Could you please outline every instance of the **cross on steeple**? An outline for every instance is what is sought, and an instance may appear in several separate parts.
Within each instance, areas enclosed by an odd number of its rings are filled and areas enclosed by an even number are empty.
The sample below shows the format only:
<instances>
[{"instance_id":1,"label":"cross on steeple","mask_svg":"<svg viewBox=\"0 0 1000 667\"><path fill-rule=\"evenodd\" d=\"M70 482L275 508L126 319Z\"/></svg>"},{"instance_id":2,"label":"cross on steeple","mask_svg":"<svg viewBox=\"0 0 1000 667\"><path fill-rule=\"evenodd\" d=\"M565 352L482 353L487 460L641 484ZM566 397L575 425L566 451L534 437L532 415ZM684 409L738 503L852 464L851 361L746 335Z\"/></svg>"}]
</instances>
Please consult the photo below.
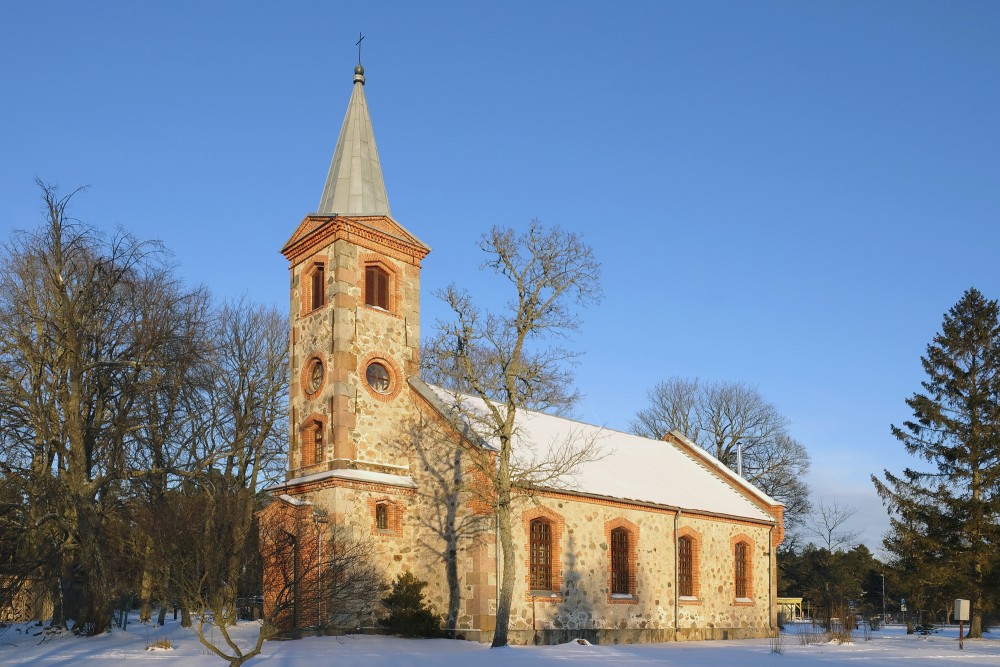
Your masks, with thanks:
<instances>
[{"instance_id":1,"label":"cross on steeple","mask_svg":"<svg viewBox=\"0 0 1000 667\"><path fill-rule=\"evenodd\" d=\"M359 34L359 39L356 43L356 46L358 46L358 50L359 54L358 63L360 66L361 62L361 42L363 41L364 37L361 33L360 31Z\"/></svg>"}]
</instances>

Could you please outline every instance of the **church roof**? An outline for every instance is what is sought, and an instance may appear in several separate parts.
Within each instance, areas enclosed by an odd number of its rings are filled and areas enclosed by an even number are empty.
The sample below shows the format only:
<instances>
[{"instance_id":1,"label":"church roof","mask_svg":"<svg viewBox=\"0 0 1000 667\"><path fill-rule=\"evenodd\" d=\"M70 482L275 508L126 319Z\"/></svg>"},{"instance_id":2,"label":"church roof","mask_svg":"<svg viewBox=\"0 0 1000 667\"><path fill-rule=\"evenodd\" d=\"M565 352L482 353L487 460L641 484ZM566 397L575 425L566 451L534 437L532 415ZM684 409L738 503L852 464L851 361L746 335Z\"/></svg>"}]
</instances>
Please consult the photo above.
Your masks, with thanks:
<instances>
[{"instance_id":1,"label":"church roof","mask_svg":"<svg viewBox=\"0 0 1000 667\"><path fill-rule=\"evenodd\" d=\"M371 122L364 92L364 68L359 64L355 69L353 91L336 146L333 158L317 212L320 215L352 215L390 216L390 210Z\"/></svg>"},{"instance_id":2,"label":"church roof","mask_svg":"<svg viewBox=\"0 0 1000 667\"><path fill-rule=\"evenodd\" d=\"M518 414L511 456L522 463L550 459L568 445L579 446L590 442L597 456L577 466L573 473L551 488L567 492L696 512L701 512L770 523L776 519L761 506L777 506L781 504L738 476L714 457L678 432L671 434L673 440L656 440L526 409ZM481 399L452 393L418 380L411 380L411 385L449 419L460 421L475 431L476 414L485 415L485 404ZM498 450L500 444L488 436L481 443Z\"/></svg>"}]
</instances>

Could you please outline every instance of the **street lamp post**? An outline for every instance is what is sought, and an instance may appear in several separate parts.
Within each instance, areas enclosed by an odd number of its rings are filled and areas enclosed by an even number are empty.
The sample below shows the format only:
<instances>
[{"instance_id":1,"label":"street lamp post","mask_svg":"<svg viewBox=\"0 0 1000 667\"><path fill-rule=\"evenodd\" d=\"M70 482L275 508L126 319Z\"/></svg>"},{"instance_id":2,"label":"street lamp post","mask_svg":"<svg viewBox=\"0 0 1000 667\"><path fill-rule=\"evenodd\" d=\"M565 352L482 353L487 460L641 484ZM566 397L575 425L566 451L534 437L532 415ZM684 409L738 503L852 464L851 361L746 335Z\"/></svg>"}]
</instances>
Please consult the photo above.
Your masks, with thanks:
<instances>
[{"instance_id":1,"label":"street lamp post","mask_svg":"<svg viewBox=\"0 0 1000 667\"><path fill-rule=\"evenodd\" d=\"M882 620L883 627L887 623L886 614L885 581L885 577L884 573L880 573L882 580L882 605L883 609ZM883 631L884 634L884 628Z\"/></svg>"},{"instance_id":2,"label":"street lamp post","mask_svg":"<svg viewBox=\"0 0 1000 667\"><path fill-rule=\"evenodd\" d=\"M317 589L316 601L317 623L318 629L324 628L326 624L323 615L323 598L324 594L323 587L323 531L322 526L328 523L327 516L317 514L313 517L317 535L317 546L318 550L317 563Z\"/></svg>"}]
</instances>

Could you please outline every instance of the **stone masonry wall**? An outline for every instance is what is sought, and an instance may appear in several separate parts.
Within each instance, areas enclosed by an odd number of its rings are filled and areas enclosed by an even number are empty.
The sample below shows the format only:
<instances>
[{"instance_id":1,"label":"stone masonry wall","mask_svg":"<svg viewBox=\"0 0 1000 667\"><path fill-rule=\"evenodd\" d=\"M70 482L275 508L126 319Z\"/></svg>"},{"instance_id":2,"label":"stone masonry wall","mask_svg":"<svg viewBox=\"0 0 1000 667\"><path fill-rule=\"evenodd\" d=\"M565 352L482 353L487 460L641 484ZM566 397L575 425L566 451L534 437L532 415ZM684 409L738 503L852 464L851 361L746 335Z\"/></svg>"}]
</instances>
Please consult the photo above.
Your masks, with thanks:
<instances>
[{"instance_id":1,"label":"stone masonry wall","mask_svg":"<svg viewBox=\"0 0 1000 667\"><path fill-rule=\"evenodd\" d=\"M679 527L700 536L700 551L694 564L699 581L695 596L675 606L674 512L630 508L622 504L569 499L565 497L538 497L520 509L522 521L515 523L515 542L523 559L517 563L519 569L512 613L511 630L669 630L671 635L676 623L682 638L714 637L718 629L741 629L740 636L766 636L770 629L769 570L771 551L768 526L706 517L680 516ZM553 591L542 593L528 589L528 521L538 516L547 516L557 527L559 543L553 550L559 557L553 569ZM630 596L611 596L609 526L629 525L635 539L634 586ZM734 540L746 540L751 546L751 598L742 602L735 599Z\"/></svg>"},{"instance_id":2,"label":"stone masonry wall","mask_svg":"<svg viewBox=\"0 0 1000 667\"><path fill-rule=\"evenodd\" d=\"M354 466L357 462L404 467L407 462L398 456L398 448L389 447L399 432L399 422L409 418L408 402L398 400L406 385L406 378L417 370L419 362L419 267L341 239L292 267L290 302L292 317L291 347L290 438L292 443L290 469L304 475L336 467ZM365 265L375 264L390 274L390 310L365 305L363 296ZM324 458L303 470L303 430L311 418L326 420ZM391 389L386 395L371 390L364 376L371 361L380 362L390 373ZM316 265L324 266L326 286L325 305L309 310L310 275ZM321 390L310 396L305 385L309 364L317 358L326 366Z\"/></svg>"}]
</instances>

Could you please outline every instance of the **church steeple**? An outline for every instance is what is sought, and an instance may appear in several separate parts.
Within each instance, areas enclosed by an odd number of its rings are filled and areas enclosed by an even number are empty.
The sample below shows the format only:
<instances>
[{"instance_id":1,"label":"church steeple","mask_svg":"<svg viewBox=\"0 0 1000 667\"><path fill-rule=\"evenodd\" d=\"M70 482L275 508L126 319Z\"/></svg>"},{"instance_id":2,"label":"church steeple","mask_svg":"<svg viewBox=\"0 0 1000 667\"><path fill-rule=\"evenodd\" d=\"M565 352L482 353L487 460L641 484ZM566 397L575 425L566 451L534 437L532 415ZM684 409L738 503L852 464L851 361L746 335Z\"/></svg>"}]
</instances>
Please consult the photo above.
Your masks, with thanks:
<instances>
[{"instance_id":1,"label":"church steeple","mask_svg":"<svg viewBox=\"0 0 1000 667\"><path fill-rule=\"evenodd\" d=\"M390 210L364 91L364 69L359 63L355 70L353 91L338 140L317 213L321 215L374 216L390 216Z\"/></svg>"}]
</instances>

